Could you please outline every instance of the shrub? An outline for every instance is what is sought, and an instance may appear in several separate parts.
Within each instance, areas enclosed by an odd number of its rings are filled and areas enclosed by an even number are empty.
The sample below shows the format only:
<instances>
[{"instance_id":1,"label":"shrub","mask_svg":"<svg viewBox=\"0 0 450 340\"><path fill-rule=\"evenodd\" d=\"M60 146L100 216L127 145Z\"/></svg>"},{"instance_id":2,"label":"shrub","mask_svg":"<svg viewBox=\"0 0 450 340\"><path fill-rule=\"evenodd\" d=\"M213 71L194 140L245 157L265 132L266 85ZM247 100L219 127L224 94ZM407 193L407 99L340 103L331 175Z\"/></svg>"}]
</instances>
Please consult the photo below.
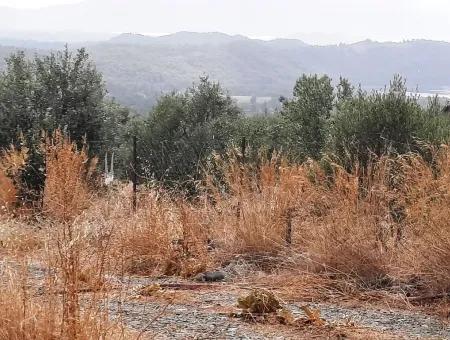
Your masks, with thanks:
<instances>
[{"instance_id":1,"label":"shrub","mask_svg":"<svg viewBox=\"0 0 450 340\"><path fill-rule=\"evenodd\" d=\"M378 157L389 154L396 155L411 152L419 152L425 155L427 151L423 144L433 144L437 145L448 142L450 122L444 115L434 115L421 107L418 102L418 98L408 95L405 83L401 77L396 76L388 89L383 92L375 92L368 94L360 90L354 97L347 99L339 104L336 111L331 118L330 125L330 132L329 149L349 171L354 164L366 168L373 156Z\"/></svg>"},{"instance_id":2,"label":"shrub","mask_svg":"<svg viewBox=\"0 0 450 340\"><path fill-rule=\"evenodd\" d=\"M202 77L199 82L182 94L175 93L163 96L153 110L147 122L139 128L139 154L142 172L146 178L156 180L167 187L185 189L191 193L195 192L195 181L201 180L202 170L202 164L212 151L221 151L226 149L234 128L233 120L238 118L240 111L218 83L210 82L207 77Z\"/></svg>"}]
</instances>

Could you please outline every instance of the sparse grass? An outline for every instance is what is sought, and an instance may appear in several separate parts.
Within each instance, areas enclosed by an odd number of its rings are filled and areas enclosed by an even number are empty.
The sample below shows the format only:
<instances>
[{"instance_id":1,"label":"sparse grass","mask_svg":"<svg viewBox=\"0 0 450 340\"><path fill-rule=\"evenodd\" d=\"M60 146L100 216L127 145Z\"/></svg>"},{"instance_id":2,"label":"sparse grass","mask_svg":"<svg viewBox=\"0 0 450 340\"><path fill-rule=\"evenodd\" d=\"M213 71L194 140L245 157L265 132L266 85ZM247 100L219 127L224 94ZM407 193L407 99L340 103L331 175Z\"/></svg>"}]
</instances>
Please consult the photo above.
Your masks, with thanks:
<instances>
[{"instance_id":1,"label":"sparse grass","mask_svg":"<svg viewBox=\"0 0 450 340\"><path fill-rule=\"evenodd\" d=\"M30 297L30 293L25 286L24 278L18 278L17 275L11 274L6 278L7 274L3 273L2 283L0 287L0 338L12 340L27 339L37 339L50 340L57 339L59 334L58 330L59 318L60 316L56 311L53 304L56 301L40 301L34 300Z\"/></svg>"},{"instance_id":2,"label":"sparse grass","mask_svg":"<svg viewBox=\"0 0 450 340\"><path fill-rule=\"evenodd\" d=\"M0 286L0 338L11 340L37 339L41 340L72 339L88 340L97 339L119 339L121 333L119 327L108 319L108 315L96 305L100 301L94 297L90 303L86 304L79 314L76 325L76 337L71 329L64 326L64 306L66 302L53 285L49 281L40 287L49 291L40 296L36 296L36 282L30 281L32 277L27 274L25 268L19 268L19 271L9 270L7 273L3 272L2 282Z\"/></svg>"}]
</instances>

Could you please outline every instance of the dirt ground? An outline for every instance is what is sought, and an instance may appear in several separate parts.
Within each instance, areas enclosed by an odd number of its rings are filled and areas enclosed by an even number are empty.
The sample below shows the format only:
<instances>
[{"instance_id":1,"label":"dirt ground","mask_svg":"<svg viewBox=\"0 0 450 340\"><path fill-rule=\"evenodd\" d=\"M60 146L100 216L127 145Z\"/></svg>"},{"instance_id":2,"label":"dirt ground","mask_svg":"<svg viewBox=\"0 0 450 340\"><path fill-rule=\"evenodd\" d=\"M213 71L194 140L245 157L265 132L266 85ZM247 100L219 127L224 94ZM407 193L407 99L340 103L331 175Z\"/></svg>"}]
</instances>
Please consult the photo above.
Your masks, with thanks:
<instances>
[{"instance_id":1,"label":"dirt ground","mask_svg":"<svg viewBox=\"0 0 450 340\"><path fill-rule=\"evenodd\" d=\"M138 332L144 338L155 339L309 339L313 338L330 339L450 339L450 325L440 318L417 312L395 309L361 306L344 306L330 302L316 302L290 301L284 305L300 321L293 325L283 325L275 320L247 319L236 317L240 311L237 307L238 298L249 294L253 289L252 285L227 283L201 284L181 280L167 279L152 280L147 278L128 278L126 284L128 294L123 295L120 304L118 299L112 299L109 304L110 315L115 318L120 318L126 326ZM301 307L306 305L320 312L320 317L325 321L323 325L310 324ZM142 289L150 286L150 296L142 296Z\"/></svg>"},{"instance_id":2,"label":"dirt ground","mask_svg":"<svg viewBox=\"0 0 450 340\"><path fill-rule=\"evenodd\" d=\"M155 278L132 276L122 277L108 276L108 298L103 302L103 306L108 312L110 319L119 323L134 335L135 339L450 339L450 324L447 319L414 308L393 308L385 301L365 303L361 301L346 302L347 299L333 298L316 292L307 294L294 291L301 288L290 287L290 294L286 294L286 287L281 287L273 284L273 280L263 278L238 282L231 280L218 283L204 283L172 277L163 277ZM248 296L256 288L262 288L275 294L279 299L283 307L295 318L295 322L287 324L274 317L262 317L258 315L244 318L239 316L242 310L237 307L238 298ZM28 282L30 290L36 297L43 296L46 269L35 262L29 266L29 274L32 279ZM304 305L316 312L322 321L318 324L310 321L303 309ZM80 293L81 302L89 301L91 292ZM12 265L3 261L1 266Z\"/></svg>"}]
</instances>

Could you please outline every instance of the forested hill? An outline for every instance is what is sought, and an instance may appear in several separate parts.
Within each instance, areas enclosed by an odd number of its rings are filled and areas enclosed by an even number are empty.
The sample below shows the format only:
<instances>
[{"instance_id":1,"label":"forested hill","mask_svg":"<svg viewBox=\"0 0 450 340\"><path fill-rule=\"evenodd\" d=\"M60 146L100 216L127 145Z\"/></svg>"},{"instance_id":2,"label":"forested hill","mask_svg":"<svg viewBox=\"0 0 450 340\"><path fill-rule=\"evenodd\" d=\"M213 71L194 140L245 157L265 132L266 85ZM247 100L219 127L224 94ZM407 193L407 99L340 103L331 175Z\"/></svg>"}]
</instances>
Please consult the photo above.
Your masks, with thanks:
<instances>
[{"instance_id":1,"label":"forested hill","mask_svg":"<svg viewBox=\"0 0 450 340\"><path fill-rule=\"evenodd\" d=\"M295 81L302 73L327 73L335 80L341 75L347 77L354 83L359 83L366 88L381 88L392 79L393 74L398 73L406 77L408 86L425 91L450 88L450 43L420 40L400 43L380 43L368 41L347 45L323 46L310 46L298 40L283 39L268 41L251 39L241 36L231 36L219 33L197 33L182 32L162 37L152 37L134 34L123 34L106 41L84 44L96 63L98 68L104 75L110 94L123 103L142 111L147 110L163 92L186 88L202 74L208 74L213 79L218 80L229 90L231 95L242 96L289 96ZM51 48L57 48L59 43L26 42L0 39L0 58L5 57L17 48L26 49L27 54L44 53ZM70 47L80 47L81 43ZM5 65L2 59L1 68Z\"/></svg>"}]
</instances>

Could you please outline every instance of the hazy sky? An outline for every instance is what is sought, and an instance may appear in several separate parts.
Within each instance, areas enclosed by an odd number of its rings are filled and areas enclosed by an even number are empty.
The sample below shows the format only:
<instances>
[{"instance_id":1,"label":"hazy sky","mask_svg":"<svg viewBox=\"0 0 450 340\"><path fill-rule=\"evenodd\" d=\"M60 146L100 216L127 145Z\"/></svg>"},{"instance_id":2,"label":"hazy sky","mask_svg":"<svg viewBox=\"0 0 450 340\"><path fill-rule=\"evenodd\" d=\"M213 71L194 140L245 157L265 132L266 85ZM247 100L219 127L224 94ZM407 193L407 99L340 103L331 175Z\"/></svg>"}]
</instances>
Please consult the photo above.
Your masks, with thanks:
<instances>
[{"instance_id":1,"label":"hazy sky","mask_svg":"<svg viewBox=\"0 0 450 340\"><path fill-rule=\"evenodd\" d=\"M18 8L36 8L54 5L62 4L75 3L80 2L80 0L0 0L0 5L2 6L6 6Z\"/></svg>"},{"instance_id":2,"label":"hazy sky","mask_svg":"<svg viewBox=\"0 0 450 340\"><path fill-rule=\"evenodd\" d=\"M368 38L380 41L397 41L413 39L429 39L450 41L450 0L85 0L80 13L90 13L80 15L81 20L71 15L71 10L58 19L54 17L38 21L32 30L78 30L97 32L171 33L182 30L197 31L219 31L231 34L242 34L253 37L295 37L311 42L325 42L354 41ZM54 5L81 2L76 0L0 0L0 6L7 6L19 8L36 8ZM17 30L24 23L10 22L9 26Z\"/></svg>"}]
</instances>

